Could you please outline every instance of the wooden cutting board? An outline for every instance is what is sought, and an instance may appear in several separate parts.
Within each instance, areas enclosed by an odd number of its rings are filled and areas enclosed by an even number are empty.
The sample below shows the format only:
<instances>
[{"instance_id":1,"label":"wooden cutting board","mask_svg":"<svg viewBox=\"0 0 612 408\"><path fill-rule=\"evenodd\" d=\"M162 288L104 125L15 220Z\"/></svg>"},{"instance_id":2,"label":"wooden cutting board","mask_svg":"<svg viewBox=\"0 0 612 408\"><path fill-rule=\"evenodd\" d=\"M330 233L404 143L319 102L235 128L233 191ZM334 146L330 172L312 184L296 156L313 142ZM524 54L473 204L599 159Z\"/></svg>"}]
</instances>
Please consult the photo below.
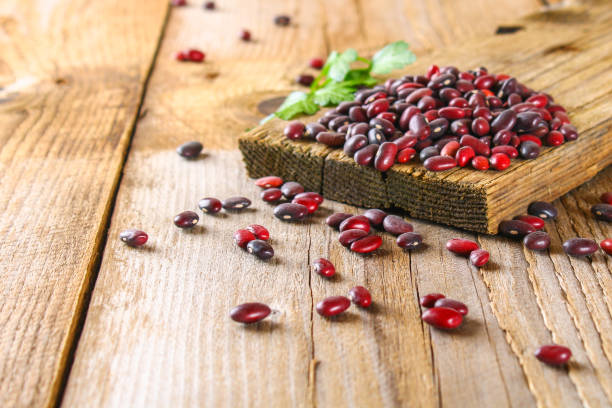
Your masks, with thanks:
<instances>
[{"instance_id":1,"label":"wooden cutting board","mask_svg":"<svg viewBox=\"0 0 612 408\"><path fill-rule=\"evenodd\" d=\"M358 165L340 149L332 149L316 142L287 140L282 134L286 122L276 119L254 129L239 138L239 144L249 177L275 175L302 183L307 190L321 192L326 198L362 207L379 208L399 207L411 216L482 233L495 234L500 221L525 212L529 203L538 200L551 201L589 180L612 162L612 12L601 4L597 6L567 8L530 15L499 31L497 35L455 48L438 50L428 55L418 55L418 61L403 72L396 72L393 76L422 73L432 64L457 66L461 70L484 66L492 72L510 74L533 89L547 92L568 110L571 121L578 129L580 137L557 148L544 148L536 160L514 160L510 168L501 172L493 170L482 172L460 167L442 172L429 172L415 159L408 164L394 166L385 173ZM303 117L304 124L317 118Z\"/></svg>"}]
</instances>

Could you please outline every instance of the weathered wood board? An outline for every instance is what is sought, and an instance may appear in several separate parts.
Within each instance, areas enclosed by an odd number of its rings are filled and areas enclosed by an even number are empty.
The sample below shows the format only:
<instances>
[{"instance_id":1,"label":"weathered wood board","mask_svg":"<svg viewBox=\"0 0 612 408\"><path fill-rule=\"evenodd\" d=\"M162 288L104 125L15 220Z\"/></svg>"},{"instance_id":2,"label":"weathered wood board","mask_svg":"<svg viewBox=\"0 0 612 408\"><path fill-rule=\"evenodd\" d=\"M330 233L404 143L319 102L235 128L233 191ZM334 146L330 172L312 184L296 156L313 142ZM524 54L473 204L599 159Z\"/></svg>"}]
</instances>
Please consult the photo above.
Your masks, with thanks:
<instances>
[{"instance_id":1,"label":"weathered wood board","mask_svg":"<svg viewBox=\"0 0 612 408\"><path fill-rule=\"evenodd\" d=\"M327 198L363 207L397 207L407 211L410 216L429 220L477 232L495 234L500 221L524 211L529 202L537 200L551 201L587 181L612 162L612 31L612 14L605 8L601 14L593 10L570 8L529 16L515 24L523 28L514 34L484 40L476 45L465 44L459 47L441 51L422 59L406 72L423 73L427 65L449 63L461 67L487 66L494 72L508 73L535 89L546 91L567 108L571 119L580 132L580 138L556 148L545 148L536 160L514 160L510 168L502 172L492 170L481 172L466 168L457 168L443 172L429 172L415 158L410 164L396 165L383 174L370 167L360 166L342 152L311 141L290 141L281 135L286 122L275 119L253 130L239 139L240 146L249 176L276 175L301 182L308 188L322 193ZM308 123L313 118L303 118Z\"/></svg>"}]
</instances>

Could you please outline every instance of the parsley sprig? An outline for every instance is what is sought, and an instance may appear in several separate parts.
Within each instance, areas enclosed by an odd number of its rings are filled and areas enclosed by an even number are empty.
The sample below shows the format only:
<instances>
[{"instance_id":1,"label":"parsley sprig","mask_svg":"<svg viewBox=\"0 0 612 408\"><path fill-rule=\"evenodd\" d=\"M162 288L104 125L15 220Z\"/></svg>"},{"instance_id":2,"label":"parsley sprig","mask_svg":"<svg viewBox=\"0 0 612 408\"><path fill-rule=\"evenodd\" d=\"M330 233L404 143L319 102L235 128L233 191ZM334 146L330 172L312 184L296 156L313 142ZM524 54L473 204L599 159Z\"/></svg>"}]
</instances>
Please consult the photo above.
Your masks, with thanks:
<instances>
[{"instance_id":1,"label":"parsley sprig","mask_svg":"<svg viewBox=\"0 0 612 408\"><path fill-rule=\"evenodd\" d=\"M302 114L312 115L322 107L336 105L343 101L352 100L357 89L362 86L371 87L380 81L371 75L384 75L414 62L416 57L409 49L409 45L403 41L397 41L386 46L373 55L371 60L359 56L354 49L349 49L341 53L334 51L330 54L320 73L313 82L308 93L297 91L290 94L276 112L268 117L264 121L274 116L287 120ZM361 67L352 68L356 65L360 65Z\"/></svg>"}]
</instances>

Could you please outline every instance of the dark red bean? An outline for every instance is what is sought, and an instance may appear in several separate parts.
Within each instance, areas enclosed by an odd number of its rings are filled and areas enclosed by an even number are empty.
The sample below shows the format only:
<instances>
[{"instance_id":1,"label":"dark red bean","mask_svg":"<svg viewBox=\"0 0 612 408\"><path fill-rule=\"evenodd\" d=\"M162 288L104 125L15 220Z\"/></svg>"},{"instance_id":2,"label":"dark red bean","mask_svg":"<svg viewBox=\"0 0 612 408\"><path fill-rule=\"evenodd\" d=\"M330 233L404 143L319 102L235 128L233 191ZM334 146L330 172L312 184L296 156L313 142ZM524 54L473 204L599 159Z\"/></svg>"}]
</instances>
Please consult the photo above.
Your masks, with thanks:
<instances>
[{"instance_id":1,"label":"dark red bean","mask_svg":"<svg viewBox=\"0 0 612 408\"><path fill-rule=\"evenodd\" d=\"M471 120L469 119L460 119L452 122L450 126L450 130L452 134L458 136L462 136L469 133L470 128L471 124Z\"/></svg>"},{"instance_id":2,"label":"dark red bean","mask_svg":"<svg viewBox=\"0 0 612 408\"><path fill-rule=\"evenodd\" d=\"M244 41L247 42L251 40L251 34L249 30L242 30L240 34L240 38Z\"/></svg>"},{"instance_id":3,"label":"dark red bean","mask_svg":"<svg viewBox=\"0 0 612 408\"><path fill-rule=\"evenodd\" d=\"M463 167L464 167L475 157L475 153L472 147L466 146L464 146L459 148L455 156L458 166Z\"/></svg>"},{"instance_id":4,"label":"dark red bean","mask_svg":"<svg viewBox=\"0 0 612 408\"><path fill-rule=\"evenodd\" d=\"M288 181L290 182L285 182L281 187L281 191L286 198L291 199L296 196L296 195L304 192L304 187L299 183L292 181Z\"/></svg>"},{"instance_id":5,"label":"dark red bean","mask_svg":"<svg viewBox=\"0 0 612 408\"><path fill-rule=\"evenodd\" d=\"M346 219L352 216L352 214L342 213L335 213L326 218L326 223L327 225L333 228L338 228L341 223Z\"/></svg>"},{"instance_id":6,"label":"dark red bean","mask_svg":"<svg viewBox=\"0 0 612 408\"><path fill-rule=\"evenodd\" d=\"M493 145L497 146L502 145L508 145L515 134L515 133L510 130L505 129L500 131L495 134L492 140Z\"/></svg>"},{"instance_id":7,"label":"dark red bean","mask_svg":"<svg viewBox=\"0 0 612 408\"><path fill-rule=\"evenodd\" d=\"M536 144L540 147L542 146L542 141L537 137L531 134L521 134L519 137L519 139L521 143L529 141L530 142L532 142Z\"/></svg>"},{"instance_id":8,"label":"dark red bean","mask_svg":"<svg viewBox=\"0 0 612 408\"><path fill-rule=\"evenodd\" d=\"M238 197L231 197L226 199L222 201L222 206L225 210L234 211L243 210L251 205L251 201L246 197L242 197L236 196Z\"/></svg>"},{"instance_id":9,"label":"dark red bean","mask_svg":"<svg viewBox=\"0 0 612 408\"><path fill-rule=\"evenodd\" d=\"M468 102L465 98L459 97L455 98L454 98L448 103L448 107L465 108L469 106ZM441 114L440 115L440 116L445 117L445 115Z\"/></svg>"},{"instance_id":10,"label":"dark red bean","mask_svg":"<svg viewBox=\"0 0 612 408\"><path fill-rule=\"evenodd\" d=\"M551 219L555 219L557 217L558 213L557 209L551 204L547 202L540 201L536 201L531 203L528 207L528 214L533 215L545 220Z\"/></svg>"},{"instance_id":11,"label":"dark red bean","mask_svg":"<svg viewBox=\"0 0 612 408\"><path fill-rule=\"evenodd\" d=\"M461 146L469 146L473 148L476 154L480 155L489 156L491 152L489 146L488 146L476 137L466 134L461 137L460 142Z\"/></svg>"},{"instance_id":12,"label":"dark red bean","mask_svg":"<svg viewBox=\"0 0 612 408\"><path fill-rule=\"evenodd\" d=\"M284 203L275 207L274 212L274 216L284 221L295 221L304 219L308 213L308 208L304 205L293 203Z\"/></svg>"},{"instance_id":13,"label":"dark red bean","mask_svg":"<svg viewBox=\"0 0 612 408\"><path fill-rule=\"evenodd\" d=\"M474 266L479 267L484 266L488 261L490 257L490 256L489 252L483 249L479 249L472 251L469 256L470 261Z\"/></svg>"},{"instance_id":14,"label":"dark red bean","mask_svg":"<svg viewBox=\"0 0 612 408\"><path fill-rule=\"evenodd\" d=\"M609 222L612 221L612 204L601 203L592 206L591 209L592 214L594 215L596 219Z\"/></svg>"},{"instance_id":15,"label":"dark red bean","mask_svg":"<svg viewBox=\"0 0 612 408\"><path fill-rule=\"evenodd\" d=\"M143 245L147 242L148 236L146 232L140 230L134 229L129 229L121 232L119 236L121 240L128 245L134 247L138 247Z\"/></svg>"},{"instance_id":16,"label":"dark red bean","mask_svg":"<svg viewBox=\"0 0 612 408\"><path fill-rule=\"evenodd\" d=\"M508 109L503 111L495 118L491 124L490 130L493 135L502 130L512 130L516 122L517 118L517 113L510 109Z\"/></svg>"},{"instance_id":17,"label":"dark red bean","mask_svg":"<svg viewBox=\"0 0 612 408\"><path fill-rule=\"evenodd\" d=\"M274 18L274 23L279 26L283 26L284 27L289 25L291 20L289 16L285 15L279 15Z\"/></svg>"},{"instance_id":18,"label":"dark red bean","mask_svg":"<svg viewBox=\"0 0 612 408\"><path fill-rule=\"evenodd\" d=\"M479 136L483 136L487 134L488 134L490 127L489 123L486 119L482 118L477 118L473 120L471 124L471 128L474 133Z\"/></svg>"},{"instance_id":19,"label":"dark red bean","mask_svg":"<svg viewBox=\"0 0 612 408\"><path fill-rule=\"evenodd\" d=\"M563 243L563 248L565 252L569 255L576 257L591 255L597 251L599 247L597 243L593 240L584 238L573 238L568 240Z\"/></svg>"},{"instance_id":20,"label":"dark red bean","mask_svg":"<svg viewBox=\"0 0 612 408\"><path fill-rule=\"evenodd\" d=\"M441 155L440 154L440 152L438 148L434 146L429 146L422 149L419 155L419 160L422 162L426 161L428 158Z\"/></svg>"},{"instance_id":21,"label":"dark red bean","mask_svg":"<svg viewBox=\"0 0 612 408\"><path fill-rule=\"evenodd\" d=\"M357 286L352 288L349 292L349 296L353 303L361 307L369 307L372 302L372 298L370 293L365 287L361 286Z\"/></svg>"},{"instance_id":22,"label":"dark red bean","mask_svg":"<svg viewBox=\"0 0 612 408\"><path fill-rule=\"evenodd\" d=\"M374 159L374 167L379 171L383 172L388 170L395 163L395 159L397 155L398 151L397 145L391 142L386 142L381 144Z\"/></svg>"},{"instance_id":23,"label":"dark red bean","mask_svg":"<svg viewBox=\"0 0 612 408\"><path fill-rule=\"evenodd\" d=\"M496 78L492 75L484 75L479 77L474 80L474 85L479 89L490 89L497 83Z\"/></svg>"},{"instance_id":24,"label":"dark red bean","mask_svg":"<svg viewBox=\"0 0 612 408\"><path fill-rule=\"evenodd\" d=\"M438 139L445 135L449 127L449 121L444 118L439 118L430 122L431 135L429 136L433 139Z\"/></svg>"},{"instance_id":25,"label":"dark red bean","mask_svg":"<svg viewBox=\"0 0 612 408\"><path fill-rule=\"evenodd\" d=\"M268 202L275 202L281 199L282 195L282 193L280 189L276 188L270 188L261 192L260 196L263 201Z\"/></svg>"},{"instance_id":26,"label":"dark red bean","mask_svg":"<svg viewBox=\"0 0 612 408\"><path fill-rule=\"evenodd\" d=\"M374 251L379 248L382 244L382 237L374 235L371 235L357 240L351 243L350 248L353 251L359 253L369 253Z\"/></svg>"},{"instance_id":27,"label":"dark red bean","mask_svg":"<svg viewBox=\"0 0 612 408\"><path fill-rule=\"evenodd\" d=\"M430 293L420 298L420 304L421 306L429 308L434 307L434 305L437 300L445 298L444 294L438 293Z\"/></svg>"},{"instance_id":28,"label":"dark red bean","mask_svg":"<svg viewBox=\"0 0 612 408\"><path fill-rule=\"evenodd\" d=\"M339 231L342 232L353 229L359 229L369 233L370 229L370 224L368 218L362 215L356 215L348 218L341 222L339 226Z\"/></svg>"},{"instance_id":29,"label":"dark red bean","mask_svg":"<svg viewBox=\"0 0 612 408\"><path fill-rule=\"evenodd\" d=\"M339 131L343 126L348 125L350 124L350 120L348 116L344 115L343 115L336 117L329 122L328 127L331 129L340 133L345 133Z\"/></svg>"},{"instance_id":30,"label":"dark red bean","mask_svg":"<svg viewBox=\"0 0 612 408\"><path fill-rule=\"evenodd\" d=\"M451 101L451 100L461 96L462 95L460 91L456 89L447 87L440 90L439 93L440 98L444 101L447 102Z\"/></svg>"},{"instance_id":31,"label":"dark red bean","mask_svg":"<svg viewBox=\"0 0 612 408\"><path fill-rule=\"evenodd\" d=\"M438 112L440 117L452 120L459 119L461 119L465 117L465 112L462 108L456 107L446 107L445 108L441 108Z\"/></svg>"},{"instance_id":32,"label":"dark red bean","mask_svg":"<svg viewBox=\"0 0 612 408\"><path fill-rule=\"evenodd\" d=\"M443 307L434 307L423 312L422 316L422 320L431 325L437 328L442 329L453 329L457 327L462 324L463 316L459 312L454 309Z\"/></svg>"},{"instance_id":33,"label":"dark red bean","mask_svg":"<svg viewBox=\"0 0 612 408\"><path fill-rule=\"evenodd\" d=\"M377 228L382 228L383 221L387 214L385 211L378 209L370 209L366 211L362 215L368 219L371 225Z\"/></svg>"},{"instance_id":34,"label":"dark red bean","mask_svg":"<svg viewBox=\"0 0 612 408\"><path fill-rule=\"evenodd\" d=\"M359 134L348 139L344 145L343 149L346 155L350 157L354 156L355 152L368 145L368 140L366 136Z\"/></svg>"},{"instance_id":35,"label":"dark red bean","mask_svg":"<svg viewBox=\"0 0 612 408\"><path fill-rule=\"evenodd\" d=\"M347 297L341 296L332 296L325 299L317 303L316 308L317 313L322 316L326 317L330 317L335 316L345 311L350 307L351 301Z\"/></svg>"},{"instance_id":36,"label":"dark red bean","mask_svg":"<svg viewBox=\"0 0 612 408\"><path fill-rule=\"evenodd\" d=\"M373 145L379 145L385 142L386 138L383 131L379 129L375 128L371 128L368 132L367 136L368 138L368 142Z\"/></svg>"},{"instance_id":37,"label":"dark red bean","mask_svg":"<svg viewBox=\"0 0 612 408\"><path fill-rule=\"evenodd\" d=\"M312 139L315 139L318 134L327 130L327 128L319 123L314 122L306 125L304 133L304 137Z\"/></svg>"},{"instance_id":38,"label":"dark red bean","mask_svg":"<svg viewBox=\"0 0 612 408\"><path fill-rule=\"evenodd\" d=\"M351 138L357 135L366 135L368 132L370 128L368 124L366 123L354 123L356 124L352 124L352 126L350 130L349 135Z\"/></svg>"},{"instance_id":39,"label":"dark red bean","mask_svg":"<svg viewBox=\"0 0 612 408\"><path fill-rule=\"evenodd\" d=\"M284 136L292 140L297 140L303 137L305 130L305 126L302 122L296 121L291 121L284 129Z\"/></svg>"},{"instance_id":40,"label":"dark red bean","mask_svg":"<svg viewBox=\"0 0 612 408\"><path fill-rule=\"evenodd\" d=\"M610 238L606 238L608 239L605 239L600 242L600 246L603 251L609 255L612 255L612 239Z\"/></svg>"},{"instance_id":41,"label":"dark red bean","mask_svg":"<svg viewBox=\"0 0 612 408\"><path fill-rule=\"evenodd\" d=\"M267 189L267 188L278 187L282 185L283 183L283 179L277 176L266 176L255 180L255 185L259 187Z\"/></svg>"},{"instance_id":42,"label":"dark red bean","mask_svg":"<svg viewBox=\"0 0 612 408\"><path fill-rule=\"evenodd\" d=\"M436 106L436 101L433 97L429 96L424 96L418 101L417 106L422 112L425 112L434 109Z\"/></svg>"},{"instance_id":43,"label":"dark red bean","mask_svg":"<svg viewBox=\"0 0 612 408\"><path fill-rule=\"evenodd\" d=\"M328 260L324 258L318 258L313 263L313 268L316 273L322 276L326 277L330 277L334 275L336 271L334 265Z\"/></svg>"},{"instance_id":44,"label":"dark red bean","mask_svg":"<svg viewBox=\"0 0 612 408\"><path fill-rule=\"evenodd\" d=\"M550 131L546 136L546 144L549 146L558 146L564 143L564 137L561 132L557 131Z\"/></svg>"},{"instance_id":45,"label":"dark red bean","mask_svg":"<svg viewBox=\"0 0 612 408\"><path fill-rule=\"evenodd\" d=\"M603 203L610 204L612 205L612 192L604 192L600 197L601 202Z\"/></svg>"},{"instance_id":46,"label":"dark red bean","mask_svg":"<svg viewBox=\"0 0 612 408\"><path fill-rule=\"evenodd\" d=\"M319 132L316 137L317 142L324 144L331 147L339 147L343 145L345 141L345 136L343 133L333 132Z\"/></svg>"},{"instance_id":47,"label":"dark red bean","mask_svg":"<svg viewBox=\"0 0 612 408\"><path fill-rule=\"evenodd\" d=\"M406 96L405 101L406 102L410 104L414 104L418 103L419 100L424 97L430 96L434 93L433 92L430 88L421 88L423 89L418 89L411 92ZM402 97L401 92L397 95L401 97Z\"/></svg>"},{"instance_id":48,"label":"dark red bean","mask_svg":"<svg viewBox=\"0 0 612 408\"><path fill-rule=\"evenodd\" d=\"M492 121L494 117L491 112L489 108L483 106L479 106L474 109L472 117L473 116L474 119L478 118L482 118L486 120L487 122L491 122Z\"/></svg>"},{"instance_id":49,"label":"dark red bean","mask_svg":"<svg viewBox=\"0 0 612 408\"><path fill-rule=\"evenodd\" d=\"M431 171L442 171L450 169L457 166L457 162L453 157L443 156L432 156L427 159L423 164L425 168Z\"/></svg>"},{"instance_id":50,"label":"dark red bean","mask_svg":"<svg viewBox=\"0 0 612 408\"><path fill-rule=\"evenodd\" d=\"M531 215L518 215L520 216L516 216L512 219L517 220L519 220L531 224L536 230L540 230L544 228L545 224L544 220L539 217Z\"/></svg>"},{"instance_id":51,"label":"dark red bean","mask_svg":"<svg viewBox=\"0 0 612 408\"><path fill-rule=\"evenodd\" d=\"M510 158L506 155L502 153L496 153L492 154L489 160L491 165L497 170L500 171L507 169L510 166L511 162Z\"/></svg>"},{"instance_id":52,"label":"dark red bean","mask_svg":"<svg viewBox=\"0 0 612 408\"><path fill-rule=\"evenodd\" d=\"M454 85L456 78L454 75L449 73L450 74L445 74L439 75L432 79L427 85L427 87L436 90L446 87L450 87Z\"/></svg>"},{"instance_id":53,"label":"dark red bean","mask_svg":"<svg viewBox=\"0 0 612 408\"><path fill-rule=\"evenodd\" d=\"M420 234L413 232L405 232L397 237L396 242L399 247L410 250L419 248L422 244L422 237Z\"/></svg>"},{"instance_id":54,"label":"dark red bean","mask_svg":"<svg viewBox=\"0 0 612 408\"><path fill-rule=\"evenodd\" d=\"M320 205L324 200L323 195L322 197L319 193L313 192L303 192L298 194L293 198L307 198L313 200L318 204Z\"/></svg>"},{"instance_id":55,"label":"dark red bean","mask_svg":"<svg viewBox=\"0 0 612 408\"><path fill-rule=\"evenodd\" d=\"M256 238L265 241L269 239L270 237L269 231L264 227L260 225L256 224L251 224L253 225L249 225L246 229L252 233L253 233Z\"/></svg>"},{"instance_id":56,"label":"dark red bean","mask_svg":"<svg viewBox=\"0 0 612 408\"><path fill-rule=\"evenodd\" d=\"M537 143L536 143L532 141L525 141L520 144L519 151L521 156L525 159L533 159L539 156L540 150L540 148Z\"/></svg>"},{"instance_id":57,"label":"dark red bean","mask_svg":"<svg viewBox=\"0 0 612 408\"><path fill-rule=\"evenodd\" d=\"M236 245L237 245L241 248L246 248L247 244L257 238L253 232L249 230L245 229L240 229L235 232L233 236L234 241Z\"/></svg>"},{"instance_id":58,"label":"dark red bean","mask_svg":"<svg viewBox=\"0 0 612 408\"><path fill-rule=\"evenodd\" d=\"M207 197L202 199L198 201L198 206L204 213L208 213L212 214L217 213L221 210L222 206L222 202L216 198L211 197Z\"/></svg>"},{"instance_id":59,"label":"dark red bean","mask_svg":"<svg viewBox=\"0 0 612 408\"><path fill-rule=\"evenodd\" d=\"M404 110L400 116L399 124L400 130L405 131L409 129L409 123L413 116L417 114L420 114L420 110L417 107L413 106L409 106Z\"/></svg>"},{"instance_id":60,"label":"dark red bean","mask_svg":"<svg viewBox=\"0 0 612 408\"><path fill-rule=\"evenodd\" d=\"M307 197L297 198L299 197L294 197L291 202L292 203L296 204L300 204L306 207L308 212L308 214L310 214L314 213L318 209L319 205L316 200Z\"/></svg>"},{"instance_id":61,"label":"dark red bean","mask_svg":"<svg viewBox=\"0 0 612 408\"><path fill-rule=\"evenodd\" d=\"M375 88L375 92L366 98L364 102L365 105L368 105L379 99L386 99L388 95L384 92Z\"/></svg>"},{"instance_id":62,"label":"dark red bean","mask_svg":"<svg viewBox=\"0 0 612 408\"><path fill-rule=\"evenodd\" d=\"M505 145L501 146L496 146L491 149L491 153L493 154L502 153L512 159L518 157L518 151L512 146Z\"/></svg>"},{"instance_id":63,"label":"dark red bean","mask_svg":"<svg viewBox=\"0 0 612 408\"><path fill-rule=\"evenodd\" d=\"M373 118L379 114L388 110L390 105L388 100L386 99L376 99L376 100L369 104L369 105L366 110L366 114L368 118Z\"/></svg>"},{"instance_id":64,"label":"dark red bean","mask_svg":"<svg viewBox=\"0 0 612 408\"><path fill-rule=\"evenodd\" d=\"M401 164L406 163L416 156L416 150L412 148L406 148L400 151L399 151L396 157L396 162Z\"/></svg>"},{"instance_id":65,"label":"dark red bean","mask_svg":"<svg viewBox=\"0 0 612 408\"><path fill-rule=\"evenodd\" d=\"M565 140L568 141L572 141L577 139L578 138L578 134L577 130L573 125L569 124L563 124L559 129L560 131L563 135Z\"/></svg>"},{"instance_id":66,"label":"dark red bean","mask_svg":"<svg viewBox=\"0 0 612 408\"><path fill-rule=\"evenodd\" d=\"M385 231L397 236L405 233L413 231L413 226L401 217L394 215L387 215L383 221L383 227Z\"/></svg>"},{"instance_id":67,"label":"dark red bean","mask_svg":"<svg viewBox=\"0 0 612 408\"><path fill-rule=\"evenodd\" d=\"M467 239L454 238L447 241L446 245L446 249L458 255L465 256L467 257L473 251L479 249L479 245L475 242Z\"/></svg>"},{"instance_id":68,"label":"dark red bean","mask_svg":"<svg viewBox=\"0 0 612 408\"><path fill-rule=\"evenodd\" d=\"M267 317L271 313L271 309L266 305L262 303L244 303L233 308L230 312L230 317L235 321L240 323L244 323L248 324L257 322Z\"/></svg>"},{"instance_id":69,"label":"dark red bean","mask_svg":"<svg viewBox=\"0 0 612 408\"><path fill-rule=\"evenodd\" d=\"M359 150L355 153L353 157L356 163L363 166L368 166L373 160L378 150L379 146L375 144L371 144L364 147Z\"/></svg>"},{"instance_id":70,"label":"dark red bean","mask_svg":"<svg viewBox=\"0 0 612 408\"><path fill-rule=\"evenodd\" d=\"M489 169L489 160L484 156L477 156L472 159L471 164L474 169L482 171L485 171Z\"/></svg>"},{"instance_id":71,"label":"dark red bean","mask_svg":"<svg viewBox=\"0 0 612 408\"><path fill-rule=\"evenodd\" d=\"M547 364L557 366L566 364L571 357L572 353L570 349L564 346L553 344L549 345L545 345L538 348L534 354L537 359Z\"/></svg>"},{"instance_id":72,"label":"dark red bean","mask_svg":"<svg viewBox=\"0 0 612 408\"><path fill-rule=\"evenodd\" d=\"M415 114L410 120L409 124L409 128L417 138L421 140L429 137L431 133L431 129L424 115L420 114Z\"/></svg>"},{"instance_id":73,"label":"dark red bean","mask_svg":"<svg viewBox=\"0 0 612 408\"><path fill-rule=\"evenodd\" d=\"M343 246L348 247L355 241L364 237L368 235L368 232L360 229L349 229L351 230L346 230L339 234L338 240Z\"/></svg>"},{"instance_id":74,"label":"dark red bean","mask_svg":"<svg viewBox=\"0 0 612 408\"><path fill-rule=\"evenodd\" d=\"M405 135L393 141L398 147L399 152L400 151L404 149L413 147L417 144L418 140L416 136L406 133Z\"/></svg>"},{"instance_id":75,"label":"dark red bean","mask_svg":"<svg viewBox=\"0 0 612 408\"><path fill-rule=\"evenodd\" d=\"M542 231L536 231L526 235L523 240L523 244L530 250L544 250L549 248L551 241L550 237L546 232Z\"/></svg>"},{"instance_id":76,"label":"dark red bean","mask_svg":"<svg viewBox=\"0 0 612 408\"><path fill-rule=\"evenodd\" d=\"M436 300L433 307L449 308L455 310L463 316L468 315L468 307L463 303L459 301L445 297L440 299Z\"/></svg>"},{"instance_id":77,"label":"dark red bean","mask_svg":"<svg viewBox=\"0 0 612 408\"><path fill-rule=\"evenodd\" d=\"M274 251L271 245L267 242L259 239L256 239L249 242L248 243L246 248L249 253L254 255L260 259L266 260L274 256Z\"/></svg>"},{"instance_id":78,"label":"dark red bean","mask_svg":"<svg viewBox=\"0 0 612 408\"><path fill-rule=\"evenodd\" d=\"M191 141L183 144L177 148L177 153L181 156L188 159L192 159L197 158L200 154L203 148L202 142L195 141Z\"/></svg>"},{"instance_id":79,"label":"dark red bean","mask_svg":"<svg viewBox=\"0 0 612 408\"><path fill-rule=\"evenodd\" d=\"M193 211L185 211L180 213L174 217L174 223L177 227L186 229L187 228L192 228L198 223L199 219L198 214Z\"/></svg>"},{"instance_id":80,"label":"dark red bean","mask_svg":"<svg viewBox=\"0 0 612 408\"><path fill-rule=\"evenodd\" d=\"M537 230L531 224L518 220L504 220L499 225L499 233L504 236L511 238L522 238L526 235Z\"/></svg>"},{"instance_id":81,"label":"dark red bean","mask_svg":"<svg viewBox=\"0 0 612 408\"><path fill-rule=\"evenodd\" d=\"M214 10L215 8L215 2L213 1L206 1L204 4L204 8L208 10Z\"/></svg>"},{"instance_id":82,"label":"dark red bean","mask_svg":"<svg viewBox=\"0 0 612 408\"><path fill-rule=\"evenodd\" d=\"M448 141L450 142L446 143L440 151L440 155L443 156L455 157L457 152L461 146L460 146L459 142L455 141Z\"/></svg>"}]
</instances>

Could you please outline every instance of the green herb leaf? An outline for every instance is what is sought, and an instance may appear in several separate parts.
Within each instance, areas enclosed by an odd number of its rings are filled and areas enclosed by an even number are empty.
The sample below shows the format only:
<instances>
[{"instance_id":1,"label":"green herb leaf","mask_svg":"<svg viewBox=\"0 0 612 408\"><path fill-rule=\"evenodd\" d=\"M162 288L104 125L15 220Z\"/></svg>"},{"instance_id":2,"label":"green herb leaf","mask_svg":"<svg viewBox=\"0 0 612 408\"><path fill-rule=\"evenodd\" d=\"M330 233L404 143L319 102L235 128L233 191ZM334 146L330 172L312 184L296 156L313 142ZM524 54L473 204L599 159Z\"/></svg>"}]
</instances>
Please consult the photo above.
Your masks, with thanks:
<instances>
[{"instance_id":1,"label":"green herb leaf","mask_svg":"<svg viewBox=\"0 0 612 408\"><path fill-rule=\"evenodd\" d=\"M317 112L320 108L312 101L312 95L301 92L293 92L287 97L283 103L275 113L276 116L282 119L287 120L292 118L300 114L304 114L311 115Z\"/></svg>"},{"instance_id":2,"label":"green herb leaf","mask_svg":"<svg viewBox=\"0 0 612 408\"><path fill-rule=\"evenodd\" d=\"M349 49L341 54L336 54L330 62L328 58L327 66L329 63L329 70L327 76L337 82L343 81L346 75L350 70L350 66L352 62L356 61L358 57L356 50L352 49ZM333 53L329 55L331 59L333 54Z\"/></svg>"},{"instance_id":3,"label":"green herb leaf","mask_svg":"<svg viewBox=\"0 0 612 408\"><path fill-rule=\"evenodd\" d=\"M412 63L416 60L416 56L409 50L409 44L403 41L397 41L386 46L374 55L372 61L372 66L371 73L381 75L386 74L394 70L403 68L405 66Z\"/></svg>"},{"instance_id":4,"label":"green herb leaf","mask_svg":"<svg viewBox=\"0 0 612 408\"><path fill-rule=\"evenodd\" d=\"M320 106L326 106L339 104L340 102L352 99L356 88L344 82L333 82L314 92L313 101Z\"/></svg>"}]
</instances>

